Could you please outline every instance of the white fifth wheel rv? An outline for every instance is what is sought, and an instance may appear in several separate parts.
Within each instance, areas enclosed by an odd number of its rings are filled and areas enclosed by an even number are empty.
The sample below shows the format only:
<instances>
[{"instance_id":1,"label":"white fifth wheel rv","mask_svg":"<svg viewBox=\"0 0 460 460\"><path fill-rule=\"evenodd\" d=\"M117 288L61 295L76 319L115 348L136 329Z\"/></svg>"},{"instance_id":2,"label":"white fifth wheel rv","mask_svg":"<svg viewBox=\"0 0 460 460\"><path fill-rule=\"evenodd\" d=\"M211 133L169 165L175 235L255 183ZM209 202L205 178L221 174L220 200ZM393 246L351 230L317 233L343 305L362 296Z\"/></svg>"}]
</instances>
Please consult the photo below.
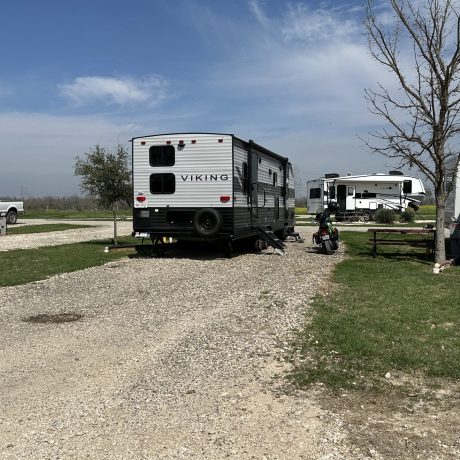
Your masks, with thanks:
<instances>
[{"instance_id":1,"label":"white fifth wheel rv","mask_svg":"<svg viewBox=\"0 0 460 460\"><path fill-rule=\"evenodd\" d=\"M446 224L450 221L456 222L460 223L460 170L459 163L460 157L458 157L449 162L446 166L449 173L449 181L447 186L450 190L447 201L445 214Z\"/></svg>"},{"instance_id":2,"label":"white fifth wheel rv","mask_svg":"<svg viewBox=\"0 0 460 460\"><path fill-rule=\"evenodd\" d=\"M227 253L231 253L233 241L245 239L257 248L263 247L262 241L280 251L285 247L281 240L294 231L294 182L293 169L287 158L277 154L251 141L246 142L231 134L205 133L181 133L177 134L161 134L132 138L134 207L133 214L133 235L137 237L150 237L154 242L164 237L171 237L179 240L221 240Z\"/></svg>"},{"instance_id":3,"label":"white fifth wheel rv","mask_svg":"<svg viewBox=\"0 0 460 460\"><path fill-rule=\"evenodd\" d=\"M367 220L377 209L386 208L403 212L408 206L417 209L425 195L425 189L420 179L404 175L398 171L390 171L389 174L378 173L374 174L341 176L337 174L327 174L321 178L307 182L307 205L309 213L314 214L323 211L330 201L336 201L340 209L336 215L337 220L347 220L362 216Z\"/></svg>"},{"instance_id":4,"label":"white fifth wheel rv","mask_svg":"<svg viewBox=\"0 0 460 460\"><path fill-rule=\"evenodd\" d=\"M448 225L450 230L450 252L452 257L460 256L460 168L459 164L460 160L460 156L454 159L447 164L448 176L446 187L450 192L447 199L445 213L445 225Z\"/></svg>"}]
</instances>

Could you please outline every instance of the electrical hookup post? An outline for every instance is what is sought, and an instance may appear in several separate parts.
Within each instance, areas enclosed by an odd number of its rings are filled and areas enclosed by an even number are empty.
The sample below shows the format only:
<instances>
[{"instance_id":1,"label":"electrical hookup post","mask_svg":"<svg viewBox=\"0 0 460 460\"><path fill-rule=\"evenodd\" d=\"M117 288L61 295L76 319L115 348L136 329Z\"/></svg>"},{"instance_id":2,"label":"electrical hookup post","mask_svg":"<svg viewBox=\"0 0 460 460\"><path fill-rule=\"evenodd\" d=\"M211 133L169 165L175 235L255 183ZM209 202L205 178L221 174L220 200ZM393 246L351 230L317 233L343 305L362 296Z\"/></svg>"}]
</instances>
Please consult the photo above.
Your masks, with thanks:
<instances>
[{"instance_id":1,"label":"electrical hookup post","mask_svg":"<svg viewBox=\"0 0 460 460\"><path fill-rule=\"evenodd\" d=\"M6 236L7 230L6 213L0 213L0 237L2 236Z\"/></svg>"}]
</instances>

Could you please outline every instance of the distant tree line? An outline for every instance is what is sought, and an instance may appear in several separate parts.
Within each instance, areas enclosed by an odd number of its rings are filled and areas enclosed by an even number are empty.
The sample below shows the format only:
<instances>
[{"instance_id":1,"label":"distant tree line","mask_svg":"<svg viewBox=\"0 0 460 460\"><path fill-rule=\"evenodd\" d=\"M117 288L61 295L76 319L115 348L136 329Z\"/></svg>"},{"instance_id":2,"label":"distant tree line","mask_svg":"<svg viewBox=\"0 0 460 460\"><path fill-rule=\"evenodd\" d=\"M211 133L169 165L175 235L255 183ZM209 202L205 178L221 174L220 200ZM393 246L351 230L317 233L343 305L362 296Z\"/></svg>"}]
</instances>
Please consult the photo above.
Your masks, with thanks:
<instances>
[{"instance_id":1,"label":"distant tree line","mask_svg":"<svg viewBox=\"0 0 460 460\"><path fill-rule=\"evenodd\" d=\"M79 211L90 211L111 210L111 207L105 207L98 203L97 199L89 196L72 195L70 196L54 196L32 197L23 198L6 196L4 197L0 197L1 200L8 201L24 201L24 206L26 211L66 210ZM128 209L126 202L117 204L119 209Z\"/></svg>"}]
</instances>

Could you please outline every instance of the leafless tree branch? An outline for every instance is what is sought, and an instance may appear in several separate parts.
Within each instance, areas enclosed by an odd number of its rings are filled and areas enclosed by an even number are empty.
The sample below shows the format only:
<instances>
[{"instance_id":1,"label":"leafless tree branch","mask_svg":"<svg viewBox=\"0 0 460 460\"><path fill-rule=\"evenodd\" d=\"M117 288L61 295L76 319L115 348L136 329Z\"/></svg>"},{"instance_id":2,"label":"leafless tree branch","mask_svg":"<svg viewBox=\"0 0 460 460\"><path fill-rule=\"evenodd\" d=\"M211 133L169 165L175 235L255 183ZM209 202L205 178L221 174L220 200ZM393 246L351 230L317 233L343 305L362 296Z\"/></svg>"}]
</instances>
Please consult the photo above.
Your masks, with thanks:
<instances>
[{"instance_id":1,"label":"leafless tree branch","mask_svg":"<svg viewBox=\"0 0 460 460\"><path fill-rule=\"evenodd\" d=\"M439 240L436 251L436 259L444 255L444 245L441 238L444 221L444 211L449 190L446 184L448 160L458 157L458 140L455 144L460 131L460 15L454 0L426 0L422 3L405 0L387 0L396 20L395 26L386 26L379 23L373 7L373 0L368 0L365 22L370 53L375 60L393 73L399 85L399 91L393 93L379 83L377 90L365 89L365 95L370 112L381 118L388 127L377 132L370 133L373 142L364 141L371 151L399 161L401 165L418 168L434 186L437 209L437 228ZM412 45L411 57L407 58L407 39Z\"/></svg>"}]
</instances>

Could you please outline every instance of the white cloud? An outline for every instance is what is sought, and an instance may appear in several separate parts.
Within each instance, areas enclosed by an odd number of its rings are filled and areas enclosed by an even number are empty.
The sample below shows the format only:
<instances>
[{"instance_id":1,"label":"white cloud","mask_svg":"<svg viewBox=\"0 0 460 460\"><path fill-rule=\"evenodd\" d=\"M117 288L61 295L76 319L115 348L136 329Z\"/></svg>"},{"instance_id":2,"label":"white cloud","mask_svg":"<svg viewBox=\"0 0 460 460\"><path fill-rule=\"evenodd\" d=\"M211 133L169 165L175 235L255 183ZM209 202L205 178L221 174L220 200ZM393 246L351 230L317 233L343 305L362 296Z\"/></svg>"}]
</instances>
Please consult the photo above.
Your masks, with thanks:
<instances>
[{"instance_id":1,"label":"white cloud","mask_svg":"<svg viewBox=\"0 0 460 460\"><path fill-rule=\"evenodd\" d=\"M332 10L319 8L320 9L312 9L302 4L290 5L286 13L284 20L284 24L281 32L286 41L310 41L327 40L335 38L345 38L355 34L359 31L359 24L354 20L342 17L341 15L335 14Z\"/></svg>"},{"instance_id":2,"label":"white cloud","mask_svg":"<svg viewBox=\"0 0 460 460\"><path fill-rule=\"evenodd\" d=\"M158 101L165 97L167 84L165 79L157 75L154 75L143 78L135 78L127 77L119 78L99 76L76 77L71 84L63 84L59 86L62 94L79 104L83 105L102 102L107 104L114 103L121 105L137 103L153 103Z\"/></svg>"},{"instance_id":3,"label":"white cloud","mask_svg":"<svg viewBox=\"0 0 460 460\"><path fill-rule=\"evenodd\" d=\"M249 7L257 21L263 26L266 27L270 24L270 20L261 7L258 0L250 0L249 3Z\"/></svg>"}]
</instances>

